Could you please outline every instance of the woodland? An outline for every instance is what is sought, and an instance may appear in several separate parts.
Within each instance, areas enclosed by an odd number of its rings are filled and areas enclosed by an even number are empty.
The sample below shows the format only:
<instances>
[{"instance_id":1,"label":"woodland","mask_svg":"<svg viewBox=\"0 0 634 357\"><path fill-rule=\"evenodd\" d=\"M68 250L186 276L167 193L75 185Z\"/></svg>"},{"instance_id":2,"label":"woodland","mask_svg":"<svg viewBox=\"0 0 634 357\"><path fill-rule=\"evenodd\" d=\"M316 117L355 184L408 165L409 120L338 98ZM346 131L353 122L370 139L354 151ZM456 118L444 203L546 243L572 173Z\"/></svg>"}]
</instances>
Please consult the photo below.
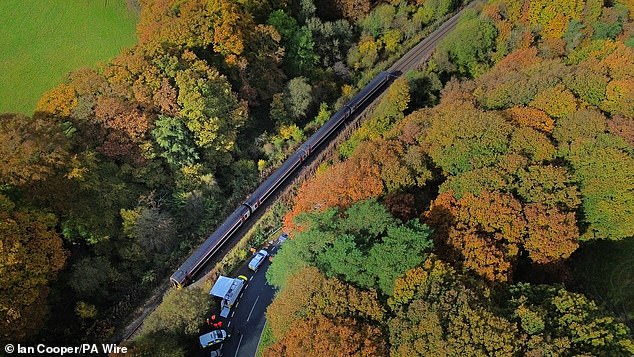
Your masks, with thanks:
<instances>
[{"instance_id":1,"label":"woodland","mask_svg":"<svg viewBox=\"0 0 634 357\"><path fill-rule=\"evenodd\" d=\"M630 249L615 260L602 263L623 271L586 271L600 265L591 259L612 259L607 251L630 246L634 235L634 31L631 2L574 1L570 2L493 0L462 17L458 27L442 41L429 63L418 73L397 79L369 119L339 149L338 156L320 167L315 176L302 184L284 222L293 239L283 245L266 274L270 282L280 289L266 313L271 335L265 356L389 355L394 356L571 356L575 355L624 356L633 355L631 292L611 295L617 289L631 290L633 273ZM595 279L619 279L601 294L589 274ZM433 83L425 98L417 92L420 83ZM592 258L587 250L599 250Z\"/></svg>"},{"instance_id":2,"label":"woodland","mask_svg":"<svg viewBox=\"0 0 634 357\"><path fill-rule=\"evenodd\" d=\"M541 1L489 0L468 11L423 68L397 78L366 121L311 178L303 182L283 213L284 229L291 234L267 271L267 279L280 290L266 312L270 337L264 356L571 355L633 355L634 279L634 202L634 4L630 1ZM119 324L187 256L242 199L361 86L364 77L393 57L410 39L463 4L452 0L385 1L353 0L142 0L137 44L99 68L80 68L42 96L33 115L0 114L0 338L15 341L103 341L112 337ZM131 347L135 356L188 356L209 302L205 291L171 290Z\"/></svg>"},{"instance_id":3,"label":"woodland","mask_svg":"<svg viewBox=\"0 0 634 357\"><path fill-rule=\"evenodd\" d=\"M370 0L338 1L314 1L143 0L137 28L137 44L98 68L78 68L40 98L32 115L0 113L0 282L0 337L7 341L100 342L108 340L155 287L165 283L172 270L213 231L214 227L291 152L337 109L337 98L353 95L362 71L392 55L399 45L459 5L453 2L431 1L423 5L400 3L380 5L381 14L370 16ZM177 338L190 338L182 330Z\"/></svg>"}]
</instances>

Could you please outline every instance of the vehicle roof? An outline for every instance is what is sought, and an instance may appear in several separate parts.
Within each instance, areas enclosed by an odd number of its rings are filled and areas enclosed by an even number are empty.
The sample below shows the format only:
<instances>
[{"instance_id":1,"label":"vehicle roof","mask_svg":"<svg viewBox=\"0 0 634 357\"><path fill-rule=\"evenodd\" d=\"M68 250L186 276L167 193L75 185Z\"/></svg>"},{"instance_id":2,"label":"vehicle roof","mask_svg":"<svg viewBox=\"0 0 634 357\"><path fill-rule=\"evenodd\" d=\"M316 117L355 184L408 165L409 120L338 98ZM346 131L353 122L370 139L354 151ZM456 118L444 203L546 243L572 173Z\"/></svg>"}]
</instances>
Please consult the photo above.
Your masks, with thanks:
<instances>
[{"instance_id":1,"label":"vehicle roof","mask_svg":"<svg viewBox=\"0 0 634 357\"><path fill-rule=\"evenodd\" d=\"M224 330L215 330L200 336L199 339L201 346L207 346L211 344L220 339L224 339L226 336L226 331Z\"/></svg>"}]
</instances>

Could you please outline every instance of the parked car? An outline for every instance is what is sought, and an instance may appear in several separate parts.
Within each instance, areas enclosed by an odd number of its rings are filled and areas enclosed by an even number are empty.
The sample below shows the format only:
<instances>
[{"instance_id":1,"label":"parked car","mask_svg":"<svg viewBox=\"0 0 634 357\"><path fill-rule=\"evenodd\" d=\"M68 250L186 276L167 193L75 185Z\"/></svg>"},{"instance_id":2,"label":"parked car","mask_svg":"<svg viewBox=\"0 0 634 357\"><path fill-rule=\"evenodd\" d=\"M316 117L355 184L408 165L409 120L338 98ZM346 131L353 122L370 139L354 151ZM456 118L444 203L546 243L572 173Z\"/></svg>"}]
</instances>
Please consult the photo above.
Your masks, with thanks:
<instances>
[{"instance_id":1,"label":"parked car","mask_svg":"<svg viewBox=\"0 0 634 357\"><path fill-rule=\"evenodd\" d=\"M256 271L260 266L269 254L266 250L260 250L260 251L256 253L254 257L251 260L248 266L250 270Z\"/></svg>"},{"instance_id":2,"label":"parked car","mask_svg":"<svg viewBox=\"0 0 634 357\"><path fill-rule=\"evenodd\" d=\"M201 347L205 348L222 342L231 336L228 334L226 330L215 330L200 336L199 340Z\"/></svg>"}]
</instances>

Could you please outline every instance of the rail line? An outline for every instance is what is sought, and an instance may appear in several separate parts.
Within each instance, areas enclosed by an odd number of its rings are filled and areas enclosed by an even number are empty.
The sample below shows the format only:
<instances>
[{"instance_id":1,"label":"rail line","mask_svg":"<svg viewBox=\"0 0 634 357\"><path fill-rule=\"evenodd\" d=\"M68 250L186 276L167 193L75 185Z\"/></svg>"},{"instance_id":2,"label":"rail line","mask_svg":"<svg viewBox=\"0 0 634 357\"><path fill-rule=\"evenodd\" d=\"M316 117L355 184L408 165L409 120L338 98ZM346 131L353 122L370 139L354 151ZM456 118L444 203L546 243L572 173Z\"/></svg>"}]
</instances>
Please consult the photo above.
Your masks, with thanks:
<instances>
[{"instance_id":1,"label":"rail line","mask_svg":"<svg viewBox=\"0 0 634 357\"><path fill-rule=\"evenodd\" d=\"M404 73L410 70L414 70L425 60L431 56L433 50L439 41L450 31L455 28L462 13L468 8L472 7L477 1L473 1L458 12L446 21L411 49L391 66L388 70L389 73ZM142 325L144 318L156 308L160 302L160 298L167 289L167 286L161 286L158 290L142 307L143 313L139 316L129 325L126 328L120 336L124 341L135 335ZM390 85L383 87L379 92L372 94L372 100L364 104L366 108L375 104L377 98L381 96ZM235 239L228 239L215 255L228 251L227 243L235 242ZM268 206L277 199L278 192L272 194L271 200L262 206ZM353 114L357 117L363 116L366 112L365 109ZM318 154L309 161L322 159ZM275 191L283 191L286 187L277 187ZM267 207L262 207L258 215L262 214ZM338 138L331 138L332 143ZM218 257L216 256L212 260L216 261ZM243 232L237 232L236 236ZM257 206L261 203L257 202Z\"/></svg>"}]
</instances>

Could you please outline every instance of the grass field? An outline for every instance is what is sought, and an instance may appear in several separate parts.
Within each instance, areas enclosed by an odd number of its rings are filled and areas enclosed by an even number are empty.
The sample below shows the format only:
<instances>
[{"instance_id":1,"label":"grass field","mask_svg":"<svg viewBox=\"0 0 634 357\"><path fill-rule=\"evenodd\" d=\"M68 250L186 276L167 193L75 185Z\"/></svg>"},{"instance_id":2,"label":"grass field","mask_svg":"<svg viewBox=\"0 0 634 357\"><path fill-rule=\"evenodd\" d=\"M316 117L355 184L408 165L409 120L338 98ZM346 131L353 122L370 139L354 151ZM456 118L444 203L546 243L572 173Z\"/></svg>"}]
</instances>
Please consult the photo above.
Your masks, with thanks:
<instances>
[{"instance_id":1,"label":"grass field","mask_svg":"<svg viewBox=\"0 0 634 357\"><path fill-rule=\"evenodd\" d=\"M113 57L124 47L131 47L136 42L135 27L137 18L135 14L127 8L127 0L0 0L0 112L19 112L31 115L42 93L60 83L68 72L84 66L94 66L98 63L107 61Z\"/></svg>"},{"instance_id":2,"label":"grass field","mask_svg":"<svg viewBox=\"0 0 634 357\"><path fill-rule=\"evenodd\" d=\"M606 305L625 320L632 326L634 322L634 238L629 238L621 241L599 241L586 244L579 249L572 257L573 273L581 284L583 290Z\"/></svg>"}]
</instances>

